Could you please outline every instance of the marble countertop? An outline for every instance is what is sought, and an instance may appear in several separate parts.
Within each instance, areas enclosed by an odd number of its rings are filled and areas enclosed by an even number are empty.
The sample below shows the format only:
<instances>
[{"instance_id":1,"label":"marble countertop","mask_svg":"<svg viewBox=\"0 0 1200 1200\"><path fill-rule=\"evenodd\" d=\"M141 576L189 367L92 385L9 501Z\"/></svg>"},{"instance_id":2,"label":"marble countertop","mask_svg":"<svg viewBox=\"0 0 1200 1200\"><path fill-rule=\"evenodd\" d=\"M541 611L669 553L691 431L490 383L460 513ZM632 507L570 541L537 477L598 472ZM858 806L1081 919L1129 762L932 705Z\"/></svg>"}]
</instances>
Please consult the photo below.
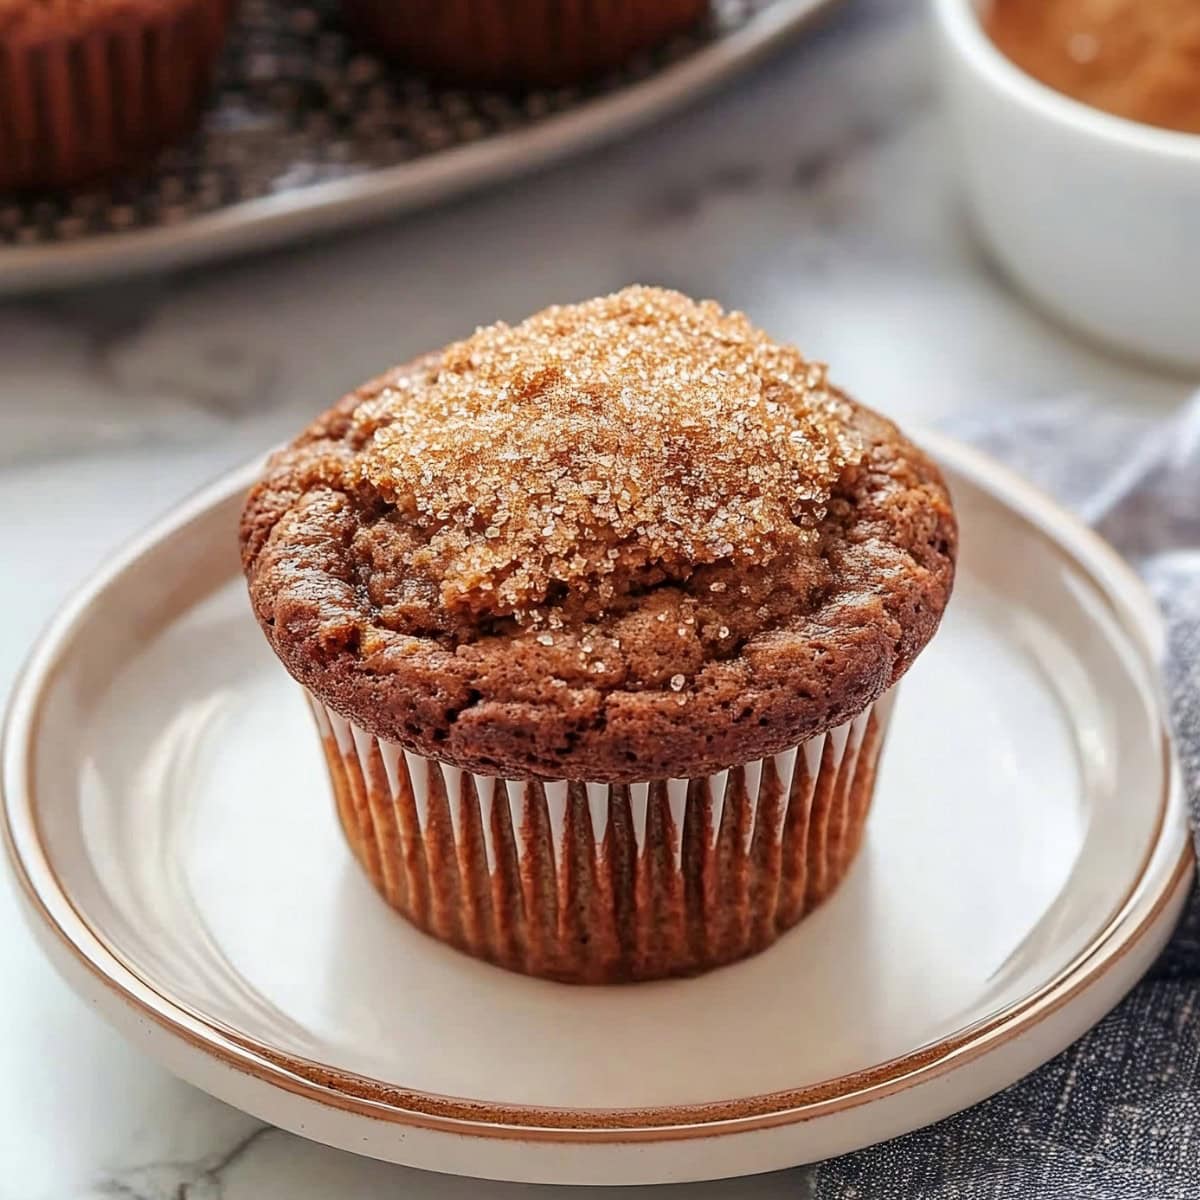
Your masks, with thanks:
<instances>
[{"instance_id":1,"label":"marble countertop","mask_svg":"<svg viewBox=\"0 0 1200 1200\"><path fill-rule=\"evenodd\" d=\"M1196 382L1155 373L1088 347L1032 311L991 272L964 229L936 102L921 12L907 0L850 0L826 26L718 96L635 138L509 186L369 232L219 268L0 306L0 582L6 602L0 641L0 686L7 687L40 626L69 589L123 539L203 481L279 440L362 377L496 317L518 318L548 302L585 297L635 280L667 284L746 309L758 323L832 363L838 381L909 425L944 423L1012 404L1079 392L1117 409L1168 411ZM143 1200L295 1200L332 1196L529 1197L549 1190L441 1178L355 1158L262 1126L172 1078L123 1043L58 980L26 934L10 891L0 892L0 1021L7 1032L1 1049L0 1200L126 1196ZM686 1188L696 1197L803 1196L811 1174L799 1171L751 1181Z\"/></svg>"}]
</instances>

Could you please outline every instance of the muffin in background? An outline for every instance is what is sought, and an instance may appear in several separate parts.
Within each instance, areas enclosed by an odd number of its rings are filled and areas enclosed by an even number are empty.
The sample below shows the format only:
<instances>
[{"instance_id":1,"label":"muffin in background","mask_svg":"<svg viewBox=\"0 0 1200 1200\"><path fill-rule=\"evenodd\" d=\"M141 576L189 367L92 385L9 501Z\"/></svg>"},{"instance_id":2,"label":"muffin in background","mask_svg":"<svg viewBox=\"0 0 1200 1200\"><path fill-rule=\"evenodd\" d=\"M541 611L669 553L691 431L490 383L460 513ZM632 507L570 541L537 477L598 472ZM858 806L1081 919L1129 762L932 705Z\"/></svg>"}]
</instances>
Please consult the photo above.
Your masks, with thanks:
<instances>
[{"instance_id":1,"label":"muffin in background","mask_svg":"<svg viewBox=\"0 0 1200 1200\"><path fill-rule=\"evenodd\" d=\"M862 840L895 685L936 630L952 586L958 533L938 469L890 423L828 385L824 368L716 306L657 289L637 287L583 304L547 309L513 328L501 323L389 373L349 395L270 461L242 512L241 550L254 612L275 652L309 695L329 767L339 819L353 852L384 899L421 929L478 957L533 975L576 982L615 982L696 973L763 949L825 899L846 875Z\"/></svg>"},{"instance_id":2,"label":"muffin in background","mask_svg":"<svg viewBox=\"0 0 1200 1200\"><path fill-rule=\"evenodd\" d=\"M428 0L342 0L349 23L366 46L445 81L484 86L511 87L564 85L577 82L612 68L698 23L710 8L707 0Z\"/></svg>"},{"instance_id":3,"label":"muffin in background","mask_svg":"<svg viewBox=\"0 0 1200 1200\"><path fill-rule=\"evenodd\" d=\"M139 165L150 155L185 135L197 119L227 29L233 0L0 0L0 191L68 187Z\"/></svg>"}]
</instances>

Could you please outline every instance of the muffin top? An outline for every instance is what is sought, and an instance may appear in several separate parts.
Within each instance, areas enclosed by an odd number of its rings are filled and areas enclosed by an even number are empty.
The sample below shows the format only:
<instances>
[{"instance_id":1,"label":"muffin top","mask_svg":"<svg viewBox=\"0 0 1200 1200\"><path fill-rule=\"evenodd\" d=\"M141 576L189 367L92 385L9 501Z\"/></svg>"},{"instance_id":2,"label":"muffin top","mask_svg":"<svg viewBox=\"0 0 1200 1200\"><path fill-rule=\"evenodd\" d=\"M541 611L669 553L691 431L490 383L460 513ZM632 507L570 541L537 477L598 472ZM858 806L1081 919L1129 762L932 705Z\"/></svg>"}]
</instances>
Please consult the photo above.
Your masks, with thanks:
<instances>
[{"instance_id":1,"label":"muffin top","mask_svg":"<svg viewBox=\"0 0 1200 1200\"><path fill-rule=\"evenodd\" d=\"M348 396L273 459L247 500L240 532L254 611L285 666L326 704L377 735L476 772L522 777L623 781L696 776L783 750L858 713L900 676L936 628L952 584L956 531L947 493L933 464L890 424L827 385L825 369L753 328L743 316L658 289L636 287L584 304L549 308L513 328L501 323L381 377Z\"/></svg>"}]
</instances>

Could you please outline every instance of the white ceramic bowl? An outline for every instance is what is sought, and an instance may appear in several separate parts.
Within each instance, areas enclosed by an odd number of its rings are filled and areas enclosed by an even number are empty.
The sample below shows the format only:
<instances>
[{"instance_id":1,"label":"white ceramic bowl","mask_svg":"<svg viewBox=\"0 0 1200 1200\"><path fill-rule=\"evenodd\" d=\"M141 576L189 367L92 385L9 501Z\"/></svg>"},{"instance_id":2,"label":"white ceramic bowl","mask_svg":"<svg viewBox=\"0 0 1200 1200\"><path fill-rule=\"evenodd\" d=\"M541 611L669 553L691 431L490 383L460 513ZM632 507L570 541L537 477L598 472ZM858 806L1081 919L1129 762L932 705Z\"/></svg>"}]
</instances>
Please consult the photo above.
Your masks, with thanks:
<instances>
[{"instance_id":1,"label":"white ceramic bowl","mask_svg":"<svg viewBox=\"0 0 1200 1200\"><path fill-rule=\"evenodd\" d=\"M992 43L979 20L986 0L933 0L946 93L969 198L978 229L1004 270L1043 307L1083 332L1131 352L1184 368L1200 368L1200 135L1164 130L1109 115L1046 87L1015 65Z\"/></svg>"}]
</instances>

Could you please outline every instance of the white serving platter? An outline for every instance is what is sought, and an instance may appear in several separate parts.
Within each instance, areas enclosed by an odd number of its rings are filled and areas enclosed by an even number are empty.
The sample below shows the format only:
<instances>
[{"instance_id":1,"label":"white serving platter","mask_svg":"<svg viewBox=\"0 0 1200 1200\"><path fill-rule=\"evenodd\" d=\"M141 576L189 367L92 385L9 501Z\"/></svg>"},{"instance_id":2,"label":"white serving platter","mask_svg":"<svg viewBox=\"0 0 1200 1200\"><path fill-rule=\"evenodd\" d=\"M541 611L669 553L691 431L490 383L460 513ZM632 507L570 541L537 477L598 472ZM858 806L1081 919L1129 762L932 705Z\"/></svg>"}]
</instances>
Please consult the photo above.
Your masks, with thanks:
<instances>
[{"instance_id":1,"label":"white serving platter","mask_svg":"<svg viewBox=\"0 0 1200 1200\"><path fill-rule=\"evenodd\" d=\"M73 193L21 197L0 195L0 296L97 282L269 249L389 217L521 174L644 125L745 69L804 27L837 0L714 0L709 23L583 87L510 94L433 86L417 75L381 63L344 35L333 0L243 0L206 118L195 138L165 153L144 175Z\"/></svg>"}]
</instances>

